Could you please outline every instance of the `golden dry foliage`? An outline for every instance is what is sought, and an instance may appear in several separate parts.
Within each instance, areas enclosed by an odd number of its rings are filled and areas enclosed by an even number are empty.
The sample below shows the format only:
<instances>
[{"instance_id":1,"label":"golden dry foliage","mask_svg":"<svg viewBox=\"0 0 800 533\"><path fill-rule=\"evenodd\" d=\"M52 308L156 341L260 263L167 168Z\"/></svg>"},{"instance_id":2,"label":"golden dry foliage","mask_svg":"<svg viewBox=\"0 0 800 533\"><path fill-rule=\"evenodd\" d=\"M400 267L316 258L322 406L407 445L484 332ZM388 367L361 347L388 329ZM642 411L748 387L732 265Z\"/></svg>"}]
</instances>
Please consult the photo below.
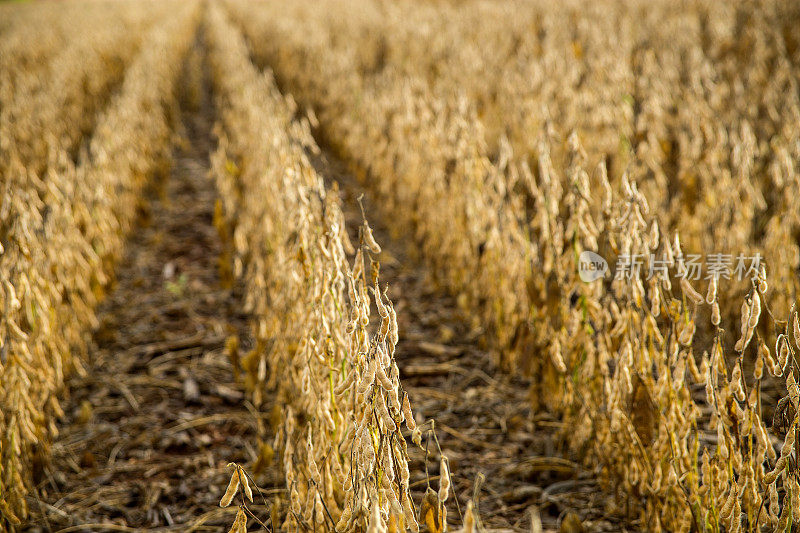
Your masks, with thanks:
<instances>
[{"instance_id":1,"label":"golden dry foliage","mask_svg":"<svg viewBox=\"0 0 800 533\"><path fill-rule=\"evenodd\" d=\"M793 300L797 292L800 137L798 95L797 7L785 1L748 2L729 6L694 1L688 9L666 2L618 3L470 2L470 10L461 5L346 1L296 2L291 7L233 0L227 4L248 38L257 61L271 65L284 86L315 111L321 133L370 185L396 226L413 228L416 244L445 287L458 294L488 331L508 368L533 374L536 401L564 415L571 445L601 470L623 500L644 501L636 510L649 530L752 530L800 519L777 500L781 494L796 494L791 450L795 428L795 352L788 336L777 338L795 318ZM739 283L711 275L700 288L685 279L689 253L762 254L771 273L759 267ZM578 276L578 257L583 250L597 251L610 261L636 254L665 258L663 275L649 278L646 269L629 277L584 284ZM788 431L783 453L778 454L762 417L761 385L788 378L781 410Z\"/></svg>"},{"instance_id":2,"label":"golden dry foliage","mask_svg":"<svg viewBox=\"0 0 800 533\"><path fill-rule=\"evenodd\" d=\"M397 231L411 227L412 247L486 334L507 371L532 375L534 405L561 414L570 444L625 501L644 502L632 509L648 531L791 531L800 520L798 469L800 316L797 307L800 228L800 7L788 0L645 2L519 0L448 2L301 0L289 3L230 0L203 4L208 63L218 110L220 145L212 164L221 199L214 218L228 251L221 261L225 283L239 277L247 290L246 308L254 315L255 350L240 356L235 340L228 343L231 360L244 371L255 404L273 392L280 411L275 447L283 462L290 505L282 526L290 530L384 531L445 529L450 465L443 459L439 491L428 490L418 516L409 495L407 451L400 424L421 440L393 355L398 336L395 310L378 281L380 247L364 221L355 247L349 242L336 190L329 191L309 159L318 152L312 126L371 190ZM143 186L168 163L177 74L201 17L198 3L79 0L62 7L45 1L0 11L0 529L14 527L25 515L34 466L45 460L65 374L80 367L94 311L133 223ZM686 279L693 253L761 254L765 260L739 283L713 274L699 282ZM583 283L577 269L582 251L594 251L613 262L634 255L663 258L663 269ZM223 505L240 492L253 501L243 468L236 465ZM243 501L231 531L246 531L248 515ZM479 529L479 517L467 512L464 531ZM765 388L781 393L777 405L765 405ZM274 77L299 100L280 95ZM774 410L771 436L764 415Z\"/></svg>"},{"instance_id":3,"label":"golden dry foliage","mask_svg":"<svg viewBox=\"0 0 800 533\"><path fill-rule=\"evenodd\" d=\"M170 3L161 7L148 3L122 2L113 6L87 2L80 16L85 24L67 16L63 29L65 45L54 53L44 69L48 77L43 81L21 63L8 92L1 93L3 120L0 127L2 190L0 198L0 276L2 283L0 296L0 414L0 529L16 524L28 514L24 495L32 489L32 465L46 460L48 439L55 433L54 417L61 412L57 398L67 373L81 367L80 356L85 350L88 330L96 324L93 310L133 223L140 191L150 176L163 170L170 153L170 113L178 68L194 34L198 3ZM155 24L152 19L169 10L175 15ZM27 31L36 33L29 20ZM93 115L104 108L95 123ZM81 141L88 145L78 153Z\"/></svg>"},{"instance_id":4,"label":"golden dry foliage","mask_svg":"<svg viewBox=\"0 0 800 533\"><path fill-rule=\"evenodd\" d=\"M69 22L73 25L70 36L61 36L65 41L60 48L53 48L54 36L30 43L31 23L14 26L29 40L17 42L15 33L0 40L0 46L7 46L7 68L0 71L0 142L2 173L11 172L14 165L20 165L40 176L45 175L47 166L58 168L60 156L77 160L81 142L91 134L96 122L96 116L105 106L121 82L126 69L139 48L142 40L154 20L165 13L165 8L144 9L132 2L123 2L117 12L111 4L91 4L83 13L67 13L56 29Z\"/></svg>"},{"instance_id":5,"label":"golden dry foliage","mask_svg":"<svg viewBox=\"0 0 800 533\"><path fill-rule=\"evenodd\" d=\"M212 162L222 201L222 216L232 240L233 273L246 285L248 310L254 317L254 333L258 346L241 361L255 402L259 405L268 391L274 391L279 414L275 442L282 461L290 505L284 523L273 525L287 530L385 531L389 528L418 530L413 503L410 497L406 442L400 430L403 423L420 438L393 356L398 334L395 311L378 282L378 264L373 257L381 251L365 221L355 251L348 239L337 194L329 192L308 159L317 150L306 120L295 120L297 108L292 99L281 95L269 73L261 74L251 63L244 40L219 7L211 3L206 21L210 69L220 117L220 147ZM371 304L378 310L377 322L372 328Z\"/></svg>"},{"instance_id":6,"label":"golden dry foliage","mask_svg":"<svg viewBox=\"0 0 800 533\"><path fill-rule=\"evenodd\" d=\"M362 54L380 53L382 40L372 43L356 18L344 24L354 28L340 28L303 2L278 19L267 9L254 9L251 17L245 16L252 6L245 2L230 5L253 44L253 54L271 65L293 94L316 109L326 138L340 155L355 164L353 170L376 191L385 210L396 221L395 228L412 228L413 249L428 261L438 282L463 296L462 303L474 313L473 321L490 327L502 345L513 344L522 308L527 313L525 279L530 270L530 244L515 218L521 207L519 198L509 198L502 171L487 158L482 128L465 96L432 93L426 81L390 69L363 65ZM298 33L301 20L313 21L314 31L302 44ZM339 37L354 32L365 37L339 43ZM380 18L373 4L365 4L365 12ZM314 78L304 69L322 69Z\"/></svg>"},{"instance_id":7,"label":"golden dry foliage","mask_svg":"<svg viewBox=\"0 0 800 533\"><path fill-rule=\"evenodd\" d=\"M104 34L107 26L118 31L130 25L130 30L145 31L148 24L152 22L157 14L163 14L156 2L151 2L151 9L139 9L134 2L111 3L86 1L66 3L43 1L0 5L0 98L5 107L9 97L18 96L50 83L46 74L49 69L62 69L67 66L58 55L64 48L85 45L93 42L100 35ZM118 37L125 39L134 38L135 31L126 31ZM131 51L105 49L106 54L130 53ZM81 44L78 36L87 37L86 43ZM80 67L73 62L69 67Z\"/></svg>"}]
</instances>

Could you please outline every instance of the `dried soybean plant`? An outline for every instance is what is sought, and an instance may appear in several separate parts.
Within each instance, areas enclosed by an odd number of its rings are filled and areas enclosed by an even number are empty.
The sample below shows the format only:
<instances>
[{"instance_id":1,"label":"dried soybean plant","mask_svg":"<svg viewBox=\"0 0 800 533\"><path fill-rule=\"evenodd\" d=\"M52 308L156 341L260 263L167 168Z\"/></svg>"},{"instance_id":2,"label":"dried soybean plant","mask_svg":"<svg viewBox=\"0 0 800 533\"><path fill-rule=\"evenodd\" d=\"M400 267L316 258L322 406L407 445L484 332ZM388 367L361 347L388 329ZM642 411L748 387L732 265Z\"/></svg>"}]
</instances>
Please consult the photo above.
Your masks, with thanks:
<instances>
[{"instance_id":1,"label":"dried soybean plant","mask_svg":"<svg viewBox=\"0 0 800 533\"><path fill-rule=\"evenodd\" d=\"M317 117L334 149L350 162L363 183L374 187L383 207L398 222L396 227L412 228L413 250L428 262L437 282L461 295L461 304L473 313L474 326L489 328L504 346L514 344L515 338L521 338L519 318L529 307L524 289L531 252L525 229L519 225L516 214L522 201L508 198L501 170L490 162L482 136L483 129L467 99L448 93L432 93L426 81L389 69L361 73L359 56L365 44L356 39L339 42L335 35L357 32L358 22L352 21L354 28L342 28L306 4L292 7L294 17L276 17L267 9L251 9L246 2L230 2L230 8L249 36L255 56L272 65L299 99L317 110ZM317 31L306 39L300 35L300 20L313 20ZM325 76L309 76L305 68L322 71ZM514 350L507 350L507 364L514 365ZM364 11L375 17L375 6L367 4ZM338 47L330 49L334 39ZM304 63L313 57L314 64Z\"/></svg>"},{"instance_id":2,"label":"dried soybean plant","mask_svg":"<svg viewBox=\"0 0 800 533\"><path fill-rule=\"evenodd\" d=\"M347 1L333 1L329 12L305 13L302 3L296 9L330 29L329 53L340 54L339 65L347 60L376 91L399 91L381 80L391 77L420 81L432 87L431 94L465 95L483 125L491 159L499 162L510 152L512 161L532 161L538 156L538 138L530 133L551 127L561 140L576 130L593 164L605 159L615 185L633 156L647 165L648 177L640 183L643 193L658 211L665 229L681 231L688 249L746 251L754 243L773 265L773 287L792 291L799 254L791 243L798 224L786 193L796 187L797 125L800 100L797 94L797 41L791 30L799 15L796 5L783 1L725 4L697 1L684 11L669 3L563 2L556 6L543 2L470 2L470 9L442 4L419 6L408 2L358 9L359 16L342 20L325 14L349 9ZM268 54L286 62L289 53L279 41L257 43ZM560 142L551 145L553 161L566 163L569 148ZM731 319L742 295L720 295ZM269 23L285 34L291 23ZM361 30L378 26L380 39ZM709 228L720 212L724 218Z\"/></svg>"},{"instance_id":3,"label":"dried soybean plant","mask_svg":"<svg viewBox=\"0 0 800 533\"><path fill-rule=\"evenodd\" d=\"M322 134L374 189L391 218L413 228L416 243L442 284L471 302L509 365L533 371L538 398L565 417L572 446L600 468L623 502L632 497L645 503L633 510L651 530L757 528L779 517L780 505L765 511L761 503L779 493L761 483L765 462L776 453L762 418L761 380L771 341L766 320L750 311L770 305L770 320L787 312L798 285L797 138L796 43L788 29L799 13L784 2L761 2L729 7L699 1L683 11L668 3L551 6L528 1L514 9L494 3L472 2L471 9L376 3L349 10L349 1L331 0L329 11L301 1L288 8L232 0L229 7L251 41L257 60L273 66L281 80L306 105L314 106ZM762 254L770 268L772 281L767 287L765 271L754 271L755 288L712 275L705 300L687 277L688 254L697 251ZM578 255L588 249L612 260L634 255L666 257L662 276L635 275L586 285L578 276ZM726 351L726 330L741 319L761 327L757 343L744 340ZM745 53L733 36L744 35L757 51ZM503 73L496 85L485 75L487 65ZM749 386L743 372L752 365L760 367ZM505 22L487 27L488 12ZM330 16L343 9L355 14L346 18ZM766 113L753 115L754 101Z\"/></svg>"},{"instance_id":4,"label":"dried soybean plant","mask_svg":"<svg viewBox=\"0 0 800 533\"><path fill-rule=\"evenodd\" d=\"M77 162L81 141L92 133L98 112L102 110L121 83L126 69L141 45L142 39L155 20L166 13L164 5L147 9L132 2L121 2L117 9L106 3L93 4L82 13L83 21L72 21L75 25L71 37L60 50L50 50L46 56L47 40L41 45L43 58L26 68L26 61L15 54L15 46L8 49L12 61L0 85L1 116L0 149L3 153L2 164L6 173L10 163L14 162L39 175L44 175L46 166L58 166L56 154L64 153ZM65 20L71 21L68 10Z\"/></svg>"},{"instance_id":5,"label":"dried soybean plant","mask_svg":"<svg viewBox=\"0 0 800 533\"><path fill-rule=\"evenodd\" d=\"M32 468L46 460L48 439L56 432L54 417L61 413L57 398L67 373L81 368L81 354L85 352L88 331L96 324L93 310L134 220L140 191L151 174L162 172L170 152L170 108L174 103L173 91L180 62L191 40L198 4L172 4L164 7L178 14L172 20L156 23L144 36L142 49L129 61L124 54L114 60L115 46L136 43L141 39L130 33L147 27L147 15L130 16L144 22L123 28L110 21L109 30L118 32L116 38L100 30L96 35L77 24L65 38L69 45L57 56L74 64L53 63L53 82L29 93L14 93L11 105L2 109L26 109L25 98L40 102L45 108L17 117L13 138L2 126L3 176L3 190L0 202L0 272L2 276L0 336L0 529L12 527L27 515L25 496L32 488ZM77 120L81 114L104 106L108 105L98 119L90 138L83 139L58 117L64 111L68 120ZM116 95L111 97L115 77L121 77L117 61L130 62ZM24 132L35 132L47 139L46 147L33 147L40 139L25 139ZM84 140L89 146L73 164L76 145ZM148 8L143 4L119 5L123 12ZM51 98L59 105L72 102L67 108L53 111ZM102 18L113 17L113 11L101 9ZM86 70L77 64L86 59ZM87 21L94 21L90 8ZM86 78L93 78L87 91ZM84 36L88 43L76 44Z\"/></svg>"},{"instance_id":6,"label":"dried soybean plant","mask_svg":"<svg viewBox=\"0 0 800 533\"><path fill-rule=\"evenodd\" d=\"M244 2L232 2L234 12L252 41L256 58L271 65L304 103L315 107L326 136L347 159L382 178L374 180L388 209L410 219L427 255L448 255L453 260L436 262L438 276L461 293L475 292L461 279L479 251L499 249L529 258L552 247L520 244L528 233L527 220L541 210L531 196L522 166L533 166L532 178L538 181L539 138L534 132L548 130L549 156L557 168L568 166L569 147L560 140L577 131L592 167L604 160L613 186L619 187L622 172L634 157L643 172L640 188L658 213L665 231L679 230L689 251L706 250L737 254L757 250L771 263L776 306L789 309L782 296L798 289L795 272L800 258L793 236L798 232L796 185L798 99L792 57L798 53L787 24L798 17L797 9L780 0L732 7L696 1L691 10L676 10L670 2L580 4L470 2L470 10L443 4L428 5L371 3L356 9L346 0L331 0L327 11L302 2L280 13ZM465 216L460 195L474 192L463 180L475 166L465 151L495 162L506 181L499 188L493 185L495 170L476 165L490 178L476 199L465 202L473 220L481 219L485 235L472 229L459 246L425 248L425 241L441 240L436 217L409 214L437 204L450 224ZM482 322L491 324L501 346L510 353L532 333L519 325L531 308L524 294L510 298L490 297L488 289L473 298L491 310ZM721 313L734 320L742 288L731 284L720 292ZM731 39L742 31L757 47L757 53L743 53ZM535 271L508 267L502 277L519 283ZM301 27L308 20L317 30L313 36L304 36ZM472 138L452 132L465 120ZM752 102L759 102L766 113L752 117ZM343 11L359 13L346 19L329 15ZM460 196L444 203L450 185ZM773 77L763 83L766 64L772 65ZM720 211L730 218L710 225ZM599 209L600 195L592 195L589 202ZM480 271L499 269L486 260ZM527 293L542 292L539 287L527 287Z\"/></svg>"},{"instance_id":7,"label":"dried soybean plant","mask_svg":"<svg viewBox=\"0 0 800 533\"><path fill-rule=\"evenodd\" d=\"M206 22L209 45L209 63L220 116L220 148L212 160L222 202L218 224L231 239L234 274L241 276L248 291L247 309L253 314L257 347L242 361L254 400L260 405L266 390L276 390L277 425L275 442L281 456L289 499L284 523L272 525L290 530L383 531L419 530L410 494L407 448L401 427L404 423L417 444L421 444L421 429L416 425L407 394L402 388L394 355L398 334L395 310L378 281L379 264L374 257L381 250L365 220L359 230L359 241L354 250L345 231L344 218L336 194L329 193L307 157L317 150L306 121L295 121L296 104L280 94L269 72L261 75L251 62L242 36L217 5L210 5ZM380 316L378 323L371 327L372 304Z\"/></svg>"}]
</instances>

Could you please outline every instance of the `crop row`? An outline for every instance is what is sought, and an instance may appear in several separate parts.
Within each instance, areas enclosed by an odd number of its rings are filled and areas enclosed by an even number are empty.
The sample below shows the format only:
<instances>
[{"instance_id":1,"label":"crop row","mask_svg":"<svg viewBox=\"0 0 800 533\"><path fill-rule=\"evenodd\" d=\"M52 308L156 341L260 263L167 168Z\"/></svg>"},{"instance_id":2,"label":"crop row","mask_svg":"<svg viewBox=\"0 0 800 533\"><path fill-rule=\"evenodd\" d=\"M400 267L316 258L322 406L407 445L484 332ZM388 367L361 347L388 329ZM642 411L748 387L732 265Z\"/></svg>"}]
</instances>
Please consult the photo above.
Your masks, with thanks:
<instances>
[{"instance_id":1,"label":"crop row","mask_svg":"<svg viewBox=\"0 0 800 533\"><path fill-rule=\"evenodd\" d=\"M171 108L175 105L174 91L181 62L194 34L198 4L168 4L175 17L155 24L140 37L135 32L147 28L147 15L132 16L143 22L127 26L107 20L107 29L88 31L80 25L68 31L66 44L49 65L50 78L35 90L15 90L2 111L13 115L13 129L3 121L3 190L0 199L0 309L0 495L0 529L17 523L27 515L26 494L33 490L33 467L47 461L48 443L56 431L54 418L61 413L58 400L68 372L80 371L90 329L95 323L94 308L112 274L113 263L120 255L125 236L134 224L140 192L151 176L164 170L170 154ZM148 5L122 5L121 10L146 10ZM92 130L88 138L82 138L81 128L72 129L76 123ZM83 141L87 146L76 159L76 147ZM87 12L107 9L90 3ZM127 50L143 43L137 54ZM90 116L102 108L95 122Z\"/></svg>"},{"instance_id":2,"label":"crop row","mask_svg":"<svg viewBox=\"0 0 800 533\"><path fill-rule=\"evenodd\" d=\"M308 158L318 151L306 120L296 120L297 106L291 98L282 96L269 72L262 74L251 62L242 35L217 6L210 7L208 19L209 60L222 132L219 149L212 161L222 201L218 227L232 249L233 272L243 280L248 293L247 308L252 315L256 348L241 361L256 404L271 390L280 413L275 440L283 465L290 506L283 524L273 526L291 530L386 531L418 530L414 505L410 497L407 445L400 428L404 424L419 445L421 436L399 378L399 370L393 356L398 337L396 314L378 279L379 263L373 258L380 250L365 220L359 230L359 241L354 248L348 237L336 189L328 189ZM439 498L447 500L446 488Z\"/></svg>"}]
</instances>

